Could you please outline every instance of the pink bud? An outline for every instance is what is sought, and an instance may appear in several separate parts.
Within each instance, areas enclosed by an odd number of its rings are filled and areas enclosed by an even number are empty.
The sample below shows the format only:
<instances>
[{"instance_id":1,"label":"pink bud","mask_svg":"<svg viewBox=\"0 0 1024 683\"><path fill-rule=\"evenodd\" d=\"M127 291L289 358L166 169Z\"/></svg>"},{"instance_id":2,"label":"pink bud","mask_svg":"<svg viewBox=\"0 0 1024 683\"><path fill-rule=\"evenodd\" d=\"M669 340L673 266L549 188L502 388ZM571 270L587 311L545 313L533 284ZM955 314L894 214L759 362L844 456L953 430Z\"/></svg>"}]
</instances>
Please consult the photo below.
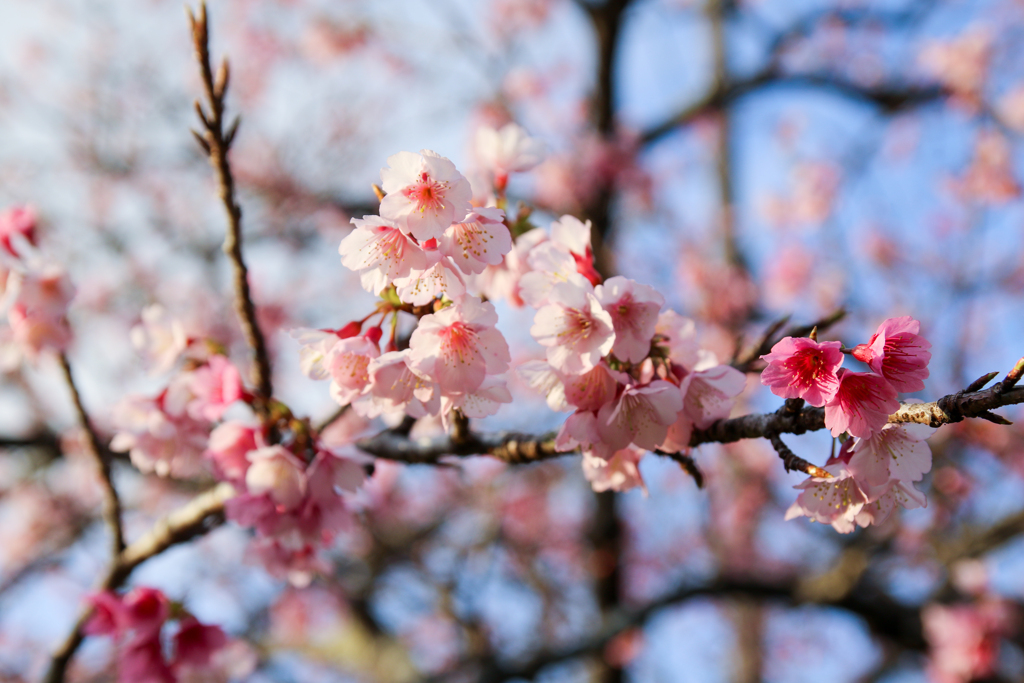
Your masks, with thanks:
<instances>
[{"instance_id":1,"label":"pink bud","mask_svg":"<svg viewBox=\"0 0 1024 683\"><path fill-rule=\"evenodd\" d=\"M374 344L378 344L382 336L382 331L380 327L375 327L368 330L365 334L364 337Z\"/></svg>"},{"instance_id":2,"label":"pink bud","mask_svg":"<svg viewBox=\"0 0 1024 683\"><path fill-rule=\"evenodd\" d=\"M342 328L338 329L336 333L341 339L345 339L353 337L357 335L361 332L361 327L362 323L358 321L352 321Z\"/></svg>"}]
</instances>

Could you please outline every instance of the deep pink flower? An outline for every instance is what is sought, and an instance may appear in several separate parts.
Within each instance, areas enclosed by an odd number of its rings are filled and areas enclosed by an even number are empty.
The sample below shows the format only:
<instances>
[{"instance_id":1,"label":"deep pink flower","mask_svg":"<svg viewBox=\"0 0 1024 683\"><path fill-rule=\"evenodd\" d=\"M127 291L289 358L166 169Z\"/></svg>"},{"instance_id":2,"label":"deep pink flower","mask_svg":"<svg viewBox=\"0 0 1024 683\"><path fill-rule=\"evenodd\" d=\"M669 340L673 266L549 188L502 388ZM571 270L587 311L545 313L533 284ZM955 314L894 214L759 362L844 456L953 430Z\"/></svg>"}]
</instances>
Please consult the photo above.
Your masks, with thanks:
<instances>
[{"instance_id":1,"label":"deep pink flower","mask_svg":"<svg viewBox=\"0 0 1024 683\"><path fill-rule=\"evenodd\" d=\"M126 593L122 601L124 621L124 629L133 632L133 642L157 638L164 623L170 615L170 605L169 601L162 591L154 588L139 586Z\"/></svg>"},{"instance_id":2,"label":"deep pink flower","mask_svg":"<svg viewBox=\"0 0 1024 683\"><path fill-rule=\"evenodd\" d=\"M395 280L409 276L411 272L428 268L430 264L427 256L422 247L401 230L396 223L385 218L371 215L360 219L352 219L355 229L340 242L339 251L344 266L359 273L363 288L373 294L378 295Z\"/></svg>"},{"instance_id":3,"label":"deep pink flower","mask_svg":"<svg viewBox=\"0 0 1024 683\"><path fill-rule=\"evenodd\" d=\"M660 309L664 302L664 297L651 287L616 275L595 288L595 296L611 317L615 331L615 342L611 352L620 360L637 364L649 355L651 340L655 332Z\"/></svg>"},{"instance_id":4,"label":"deep pink flower","mask_svg":"<svg viewBox=\"0 0 1024 683\"><path fill-rule=\"evenodd\" d=\"M476 208L463 219L447 228L438 241L438 248L441 253L451 258L464 274L481 273L486 267L501 264L504 255L512 249L512 239L509 230L503 222L504 214L503 210L496 208Z\"/></svg>"},{"instance_id":5,"label":"deep pink flower","mask_svg":"<svg viewBox=\"0 0 1024 683\"><path fill-rule=\"evenodd\" d=\"M580 374L594 368L600 360L610 352L615 342L615 333L611 317L601 306L589 289L589 283L584 283L586 288L570 283L560 283L553 286L549 296L549 303L538 310L530 333L543 346L547 347L547 360L554 368L568 374Z\"/></svg>"},{"instance_id":6,"label":"deep pink flower","mask_svg":"<svg viewBox=\"0 0 1024 683\"><path fill-rule=\"evenodd\" d=\"M388 158L389 167L381 170L382 188L386 194L380 205L381 216L393 221L407 234L411 235L421 243L432 238L439 238L452 223L464 217L471 210L470 201L473 193L470 184L450 160L429 150L421 150L420 154L401 152Z\"/></svg>"},{"instance_id":7,"label":"deep pink flower","mask_svg":"<svg viewBox=\"0 0 1024 683\"><path fill-rule=\"evenodd\" d=\"M438 382L442 395L470 393L479 388L486 376L505 372L511 359L507 342L496 328L497 315L492 304L470 296L422 319L410 339L409 365L414 372Z\"/></svg>"},{"instance_id":8,"label":"deep pink flower","mask_svg":"<svg viewBox=\"0 0 1024 683\"><path fill-rule=\"evenodd\" d=\"M202 624L194 616L189 616L181 620L178 632L174 635L174 666L207 667L215 652L227 644L228 638L224 632L219 626Z\"/></svg>"},{"instance_id":9,"label":"deep pink flower","mask_svg":"<svg viewBox=\"0 0 1024 683\"><path fill-rule=\"evenodd\" d=\"M810 405L820 407L832 400L840 387L837 372L843 361L842 344L837 341L819 343L808 338L786 337L775 344L769 354L760 357L768 363L761 375L761 384L769 386L773 394L783 398L802 398Z\"/></svg>"},{"instance_id":10,"label":"deep pink flower","mask_svg":"<svg viewBox=\"0 0 1024 683\"><path fill-rule=\"evenodd\" d=\"M932 344L919 334L920 322L908 316L886 319L879 327L868 343L859 345L853 349L854 357L868 364L874 372L885 377L898 392L912 392L924 389L924 381L929 375L928 364L931 357L930 349Z\"/></svg>"},{"instance_id":11,"label":"deep pink flower","mask_svg":"<svg viewBox=\"0 0 1024 683\"><path fill-rule=\"evenodd\" d=\"M83 627L83 632L87 635L106 635L117 637L121 636L126 620L125 611L120 596L108 590L88 595L87 600L93 607L92 613L88 620Z\"/></svg>"},{"instance_id":12,"label":"deep pink flower","mask_svg":"<svg viewBox=\"0 0 1024 683\"><path fill-rule=\"evenodd\" d=\"M118 683L176 683L176 677L164 658L160 640L156 637L151 637L146 639L134 640L122 648L118 656Z\"/></svg>"},{"instance_id":13,"label":"deep pink flower","mask_svg":"<svg viewBox=\"0 0 1024 683\"><path fill-rule=\"evenodd\" d=\"M244 392L239 371L224 355L212 355L206 364L191 372L189 386L194 397L188 404L189 415L196 419L203 419L213 422L218 421L230 405L243 397Z\"/></svg>"},{"instance_id":14,"label":"deep pink flower","mask_svg":"<svg viewBox=\"0 0 1024 683\"><path fill-rule=\"evenodd\" d=\"M882 429L887 422L888 416L900 408L896 391L886 379L872 373L860 373L843 370L839 373L840 385L833 399L825 405L825 426L830 429L833 436L838 436L847 431L855 437L868 438Z\"/></svg>"},{"instance_id":15,"label":"deep pink flower","mask_svg":"<svg viewBox=\"0 0 1024 683\"><path fill-rule=\"evenodd\" d=\"M37 221L36 211L30 206L17 206L0 213L0 246L15 258L20 256L13 243L23 240L30 244L35 245L35 233Z\"/></svg>"},{"instance_id":16,"label":"deep pink flower","mask_svg":"<svg viewBox=\"0 0 1024 683\"><path fill-rule=\"evenodd\" d=\"M210 433L209 443L204 455L213 461L219 474L228 481L237 482L243 481L250 464L247 454L252 451L257 449L257 430L240 422L232 421L221 424Z\"/></svg>"}]
</instances>

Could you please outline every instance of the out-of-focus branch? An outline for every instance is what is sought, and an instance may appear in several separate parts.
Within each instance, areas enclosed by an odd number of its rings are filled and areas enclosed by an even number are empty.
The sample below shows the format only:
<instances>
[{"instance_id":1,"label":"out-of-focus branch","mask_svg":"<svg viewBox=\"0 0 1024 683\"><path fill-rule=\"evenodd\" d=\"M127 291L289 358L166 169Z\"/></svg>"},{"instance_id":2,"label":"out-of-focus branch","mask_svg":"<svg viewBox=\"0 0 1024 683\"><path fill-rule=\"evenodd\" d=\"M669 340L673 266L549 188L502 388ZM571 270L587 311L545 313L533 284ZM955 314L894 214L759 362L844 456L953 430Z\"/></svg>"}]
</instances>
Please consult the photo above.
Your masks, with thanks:
<instances>
[{"instance_id":1,"label":"out-of-focus branch","mask_svg":"<svg viewBox=\"0 0 1024 683\"><path fill-rule=\"evenodd\" d=\"M644 145L654 143L679 128L706 114L729 107L748 94L771 87L801 87L822 90L863 103L875 106L888 113L899 111L939 100L946 95L939 86L865 86L830 75L818 74L787 74L775 67L770 67L750 77L733 81L712 89L704 95L661 123L653 126L642 133L639 138Z\"/></svg>"},{"instance_id":2,"label":"out-of-focus branch","mask_svg":"<svg viewBox=\"0 0 1024 683\"><path fill-rule=\"evenodd\" d=\"M228 154L238 128L238 117L225 131L224 118L225 97L230 75L227 59L223 60L215 76L211 67L206 3L200 3L198 17L187 8L196 56L200 68L207 108L196 101L195 108L202 124L203 134L192 131L200 145L208 155L218 179L220 198L226 211L228 223L223 249L232 264L236 311L246 339L254 354L253 382L257 393L256 410L265 418L272 393L271 368L264 335L259 327L248 281L248 271L241 252L241 209L235 198L234 180L228 158Z\"/></svg>"},{"instance_id":3,"label":"out-of-focus branch","mask_svg":"<svg viewBox=\"0 0 1024 683\"><path fill-rule=\"evenodd\" d=\"M124 583L137 566L175 545L183 543L206 533L224 521L224 503L236 494L231 484L223 483L198 496L185 506L173 512L155 524L151 530L121 551L97 590L114 590ZM91 613L91 608L86 608L80 615L69 635L52 656L49 668L43 678L44 683L61 683L71 659L84 638L82 630Z\"/></svg>"},{"instance_id":4,"label":"out-of-focus branch","mask_svg":"<svg viewBox=\"0 0 1024 683\"><path fill-rule=\"evenodd\" d=\"M104 517L112 536L112 555L115 559L124 550L125 546L121 515L121 503L112 479L110 452L102 445L85 409L73 377L71 368L66 355L61 352L59 359L65 380L72 398L78 423L85 436L85 446L96 465L99 474L104 496Z\"/></svg>"},{"instance_id":5,"label":"out-of-focus branch","mask_svg":"<svg viewBox=\"0 0 1024 683\"><path fill-rule=\"evenodd\" d=\"M436 464L445 456L491 455L510 464L523 464L551 459L569 454L555 450L554 435L532 436L516 433L504 432L487 435L469 434L465 440L455 443L449 437L413 439L402 433L390 430L356 443L361 450L376 457L416 464ZM919 423L937 427L975 417L992 420L1000 417L990 412L996 408L1024 403L1024 387L1015 387L1013 380L1016 367L1005 380L987 389L971 392L957 392L930 403L904 404L888 418L889 423ZM793 411L792 405L784 405L778 412L755 414L717 421L706 430L694 430L690 443L691 448L708 443L730 443L746 439L765 438L781 434L800 434L825 429L824 408L808 407Z\"/></svg>"}]
</instances>

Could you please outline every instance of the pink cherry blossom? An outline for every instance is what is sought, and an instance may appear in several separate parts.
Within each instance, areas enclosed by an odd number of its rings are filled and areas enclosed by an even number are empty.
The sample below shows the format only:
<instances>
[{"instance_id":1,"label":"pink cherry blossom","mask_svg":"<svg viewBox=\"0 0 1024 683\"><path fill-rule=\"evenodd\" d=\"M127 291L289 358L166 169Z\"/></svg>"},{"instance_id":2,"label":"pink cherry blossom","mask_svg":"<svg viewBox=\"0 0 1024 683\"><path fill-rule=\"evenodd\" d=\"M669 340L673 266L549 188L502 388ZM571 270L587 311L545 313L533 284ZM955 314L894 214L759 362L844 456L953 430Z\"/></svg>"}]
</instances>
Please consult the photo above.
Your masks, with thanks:
<instances>
[{"instance_id":1,"label":"pink cherry blossom","mask_svg":"<svg viewBox=\"0 0 1024 683\"><path fill-rule=\"evenodd\" d=\"M439 409L439 391L435 391L436 383L414 373L408 365L410 350L406 350L386 353L372 360L366 369L370 378L370 387L369 392L380 411L389 413L404 410L413 417L422 417L427 414L437 413Z\"/></svg>"},{"instance_id":2,"label":"pink cherry blossom","mask_svg":"<svg viewBox=\"0 0 1024 683\"><path fill-rule=\"evenodd\" d=\"M833 477L811 477L794 487L803 491L787 511L785 517L787 521L800 516L807 516L813 521L832 525L839 533L851 533L856 527L856 518L867 502L867 498L858 486L852 474L841 457L830 459L825 468Z\"/></svg>"},{"instance_id":3,"label":"pink cherry blossom","mask_svg":"<svg viewBox=\"0 0 1024 683\"><path fill-rule=\"evenodd\" d=\"M927 605L922 611L922 624L925 637L928 642L930 661L928 667L930 678L938 683L961 683L988 678L995 672L998 660L1001 637L1009 631L1012 623L1009 612L999 602L991 603L946 605L934 604Z\"/></svg>"},{"instance_id":4,"label":"pink cherry blossom","mask_svg":"<svg viewBox=\"0 0 1024 683\"><path fill-rule=\"evenodd\" d=\"M832 400L840 387L837 372L843 361L842 344L837 341L819 343L808 338L786 337L774 345L770 353L760 357L768 363L761 375L761 383L769 387L774 394L783 398L801 398L813 406L820 407Z\"/></svg>"},{"instance_id":5,"label":"pink cherry blossom","mask_svg":"<svg viewBox=\"0 0 1024 683\"><path fill-rule=\"evenodd\" d=\"M465 279L450 258L434 251L428 253L428 267L424 270L414 270L407 276L396 280L395 284L399 298L402 302L414 305L425 305L443 295L452 300L460 300L466 292Z\"/></svg>"},{"instance_id":6,"label":"pink cherry blossom","mask_svg":"<svg viewBox=\"0 0 1024 683\"><path fill-rule=\"evenodd\" d=\"M332 330L325 330L305 328L289 329L289 335L301 344L299 352L300 369L305 376L315 380L323 380L330 378L330 372L327 366L328 355L335 345L342 337Z\"/></svg>"},{"instance_id":7,"label":"pink cherry blossom","mask_svg":"<svg viewBox=\"0 0 1024 683\"><path fill-rule=\"evenodd\" d=\"M535 228L521 235L514 240L511 250L506 254L502 263L496 266L489 266L474 280L478 290L492 300L505 300L515 307L521 307L526 303L521 295L521 279L530 272L528 258L534 247L549 239L543 229Z\"/></svg>"},{"instance_id":8,"label":"pink cherry blossom","mask_svg":"<svg viewBox=\"0 0 1024 683\"><path fill-rule=\"evenodd\" d=\"M141 315L142 322L132 328L130 335L134 347L145 355L150 364L150 372L155 375L165 373L171 369L187 348L188 340L181 321L170 315L159 303L143 308Z\"/></svg>"},{"instance_id":9,"label":"pink cherry blossom","mask_svg":"<svg viewBox=\"0 0 1024 683\"><path fill-rule=\"evenodd\" d=\"M538 310L530 331L532 336L543 346L547 347L547 360L554 368L568 374L581 374L594 368L601 359L610 353L615 341L614 326L610 315L602 307L589 288L570 283L560 283L553 286L549 298L550 302Z\"/></svg>"},{"instance_id":10,"label":"pink cherry blossom","mask_svg":"<svg viewBox=\"0 0 1024 683\"><path fill-rule=\"evenodd\" d=\"M565 401L579 410L588 410L596 412L615 399L619 380L604 363L600 363L592 369L579 375L564 375L562 378Z\"/></svg>"},{"instance_id":11,"label":"pink cherry blossom","mask_svg":"<svg viewBox=\"0 0 1024 683\"><path fill-rule=\"evenodd\" d=\"M421 319L410 339L409 365L414 372L438 382L443 395L470 393L482 386L485 376L505 372L511 359L507 342L495 327L497 315L492 304L467 296L461 302L457 302Z\"/></svg>"},{"instance_id":12,"label":"pink cherry blossom","mask_svg":"<svg viewBox=\"0 0 1024 683\"><path fill-rule=\"evenodd\" d=\"M174 637L174 667L182 666L203 667L208 666L215 652L226 645L228 641L226 634L219 626L202 624L194 616L189 616L181 620L178 631Z\"/></svg>"},{"instance_id":13,"label":"pink cherry blossom","mask_svg":"<svg viewBox=\"0 0 1024 683\"><path fill-rule=\"evenodd\" d=\"M407 276L414 271L427 269L430 265L428 257L423 248L398 227L396 223L385 218L371 215L360 219L352 219L355 229L341 241L339 248L343 266L359 273L363 289L377 296L394 281Z\"/></svg>"},{"instance_id":14,"label":"pink cherry blossom","mask_svg":"<svg viewBox=\"0 0 1024 683\"><path fill-rule=\"evenodd\" d=\"M159 590L154 588L139 586L126 593L122 600L122 615L124 619L123 629L133 633L133 640L140 641L158 637L160 630L170 614L170 603L166 596Z\"/></svg>"},{"instance_id":15,"label":"pink cherry blossom","mask_svg":"<svg viewBox=\"0 0 1024 683\"><path fill-rule=\"evenodd\" d=\"M646 453L644 449L631 446L615 452L609 460L595 456L591 450L584 450L582 456L582 465L585 478L590 482L594 491L599 492L610 490L621 492L640 487L646 496L647 490L637 464Z\"/></svg>"},{"instance_id":16,"label":"pink cherry blossom","mask_svg":"<svg viewBox=\"0 0 1024 683\"><path fill-rule=\"evenodd\" d=\"M887 424L871 437L857 440L853 446L849 467L862 487L874 487L886 484L891 478L907 482L919 481L931 469L932 461L931 450L925 440L935 431L924 424Z\"/></svg>"},{"instance_id":17,"label":"pink cherry blossom","mask_svg":"<svg viewBox=\"0 0 1024 683\"><path fill-rule=\"evenodd\" d=\"M539 163L544 155L545 147L541 141L530 137L522 127L514 123L508 123L500 129L481 127L476 132L474 150L478 163L485 169L494 174L496 187L504 188L510 173L528 171Z\"/></svg>"},{"instance_id":18,"label":"pink cherry blossom","mask_svg":"<svg viewBox=\"0 0 1024 683\"><path fill-rule=\"evenodd\" d=\"M555 411L566 411L572 409L566 399L565 388L561 375L547 361L527 361L516 367L516 371L533 391L545 396L548 407Z\"/></svg>"},{"instance_id":19,"label":"pink cherry blossom","mask_svg":"<svg viewBox=\"0 0 1024 683\"><path fill-rule=\"evenodd\" d=\"M696 326L693 320L680 315L674 311L669 310L659 314L655 332L662 337L664 345L668 347L669 357L673 362L680 365L688 371L692 370L702 359L701 349L696 339Z\"/></svg>"},{"instance_id":20,"label":"pink cherry blossom","mask_svg":"<svg viewBox=\"0 0 1024 683\"><path fill-rule=\"evenodd\" d=\"M931 344L919 334L920 322L908 316L897 318L891 318L884 321L867 344L861 344L854 348L853 355L870 366L874 372L885 377L898 392L912 392L924 389L924 380L930 375L927 366L931 357Z\"/></svg>"},{"instance_id":21,"label":"pink cherry blossom","mask_svg":"<svg viewBox=\"0 0 1024 683\"><path fill-rule=\"evenodd\" d=\"M926 496L922 492L918 491L912 482L892 479L886 483L876 487L862 488L868 501L855 517L856 523L863 527L873 524L878 525L885 521L894 509L898 506L908 509L914 509L927 506Z\"/></svg>"},{"instance_id":22,"label":"pink cherry blossom","mask_svg":"<svg viewBox=\"0 0 1024 683\"><path fill-rule=\"evenodd\" d=\"M16 206L0 213L0 246L12 256L19 258L22 254L14 247L20 242L25 242L31 245L35 245L35 233L37 221L37 214L32 206Z\"/></svg>"},{"instance_id":23,"label":"pink cherry blossom","mask_svg":"<svg viewBox=\"0 0 1024 683\"><path fill-rule=\"evenodd\" d=\"M154 472L160 476L187 477L193 476L201 470L201 455L206 448L209 434L208 422L196 420L180 409L172 413L165 410L166 393L155 399L134 395L127 396L112 409L112 422L117 431L109 447L116 452L128 452L132 462L143 473Z\"/></svg>"},{"instance_id":24,"label":"pink cherry blossom","mask_svg":"<svg viewBox=\"0 0 1024 683\"><path fill-rule=\"evenodd\" d=\"M840 385L832 400L825 405L825 426L830 429L833 436L838 436L847 431L853 436L867 438L880 431L887 422L888 416L897 410L900 406L895 389L884 378L872 373L860 373L843 370L839 373Z\"/></svg>"},{"instance_id":25,"label":"pink cherry blossom","mask_svg":"<svg viewBox=\"0 0 1024 683\"><path fill-rule=\"evenodd\" d=\"M369 362L380 355L379 347L365 336L359 336L337 341L328 353L325 363L331 378L330 395L341 405L348 405L367 392L370 381L368 371Z\"/></svg>"},{"instance_id":26,"label":"pink cherry blossom","mask_svg":"<svg viewBox=\"0 0 1024 683\"><path fill-rule=\"evenodd\" d=\"M683 392L683 411L698 429L706 429L716 420L728 418L737 398L746 387L746 375L728 365L713 365L703 370L703 363L699 363L696 371L689 375L687 384L680 387Z\"/></svg>"},{"instance_id":27,"label":"pink cherry blossom","mask_svg":"<svg viewBox=\"0 0 1024 683\"><path fill-rule=\"evenodd\" d=\"M577 273L575 263L571 255L562 246L550 241L544 241L530 251L527 258L530 271L522 275L519 282L519 295L526 304L535 308L546 304L552 287L557 283L571 282L585 288L588 283Z\"/></svg>"},{"instance_id":28,"label":"pink cherry blossom","mask_svg":"<svg viewBox=\"0 0 1024 683\"><path fill-rule=\"evenodd\" d=\"M512 402L512 397L504 380L488 375L477 389L467 393L443 396L441 403L441 414L444 426L448 428L447 419L452 409L459 408L465 416L471 418L481 418L493 415L500 409L501 405Z\"/></svg>"},{"instance_id":29,"label":"pink cherry blossom","mask_svg":"<svg viewBox=\"0 0 1024 683\"><path fill-rule=\"evenodd\" d=\"M243 482L250 463L247 454L259 447L256 429L240 422L232 421L221 424L210 433L208 446L204 455L214 462L216 469L222 478L234 482Z\"/></svg>"},{"instance_id":30,"label":"pink cherry blossom","mask_svg":"<svg viewBox=\"0 0 1024 683\"><path fill-rule=\"evenodd\" d=\"M84 634L93 636L105 635L120 637L126 622L126 618L120 596L108 590L88 595L87 600L92 607L92 612L82 629Z\"/></svg>"},{"instance_id":31,"label":"pink cherry blossom","mask_svg":"<svg viewBox=\"0 0 1024 683\"><path fill-rule=\"evenodd\" d=\"M615 331L615 342L611 352L620 360L637 364L649 355L651 341L658 321L659 310L664 303L664 297L652 288L620 276L615 276L595 288L595 296L611 317Z\"/></svg>"},{"instance_id":32,"label":"pink cherry blossom","mask_svg":"<svg viewBox=\"0 0 1024 683\"><path fill-rule=\"evenodd\" d=\"M551 225L551 235L552 241L568 250L573 257L577 272L595 285L599 284L602 279L593 264L593 253L591 245L591 223L588 219L585 223L570 215L565 215Z\"/></svg>"},{"instance_id":33,"label":"pink cherry blossom","mask_svg":"<svg viewBox=\"0 0 1024 683\"><path fill-rule=\"evenodd\" d=\"M246 474L245 481L248 492L256 496L267 494L270 500L285 511L295 508L303 499L307 485L304 464L293 454L282 446L276 445L250 451L247 456L251 463Z\"/></svg>"},{"instance_id":34,"label":"pink cherry blossom","mask_svg":"<svg viewBox=\"0 0 1024 683\"><path fill-rule=\"evenodd\" d=\"M441 253L451 258L463 273L481 273L486 267L501 264L504 255L512 249L512 239L509 230L503 222L504 214L503 210L495 208L476 208L460 221L449 226L438 240L438 247Z\"/></svg>"},{"instance_id":35,"label":"pink cherry blossom","mask_svg":"<svg viewBox=\"0 0 1024 683\"><path fill-rule=\"evenodd\" d=\"M194 397L188 404L189 415L198 420L203 419L213 422L218 420L232 403L241 399L244 392L239 371L225 356L217 354L210 357L205 365L199 367L189 374L189 387Z\"/></svg>"},{"instance_id":36,"label":"pink cherry blossom","mask_svg":"<svg viewBox=\"0 0 1024 683\"><path fill-rule=\"evenodd\" d=\"M439 238L452 223L466 215L471 210L470 201L473 192L467 179L459 173L451 161L429 150L422 150L419 154L401 152L388 158L389 167L381 170L382 187L386 195L380 205L381 216L390 220L421 243L432 238Z\"/></svg>"},{"instance_id":37,"label":"pink cherry blossom","mask_svg":"<svg viewBox=\"0 0 1024 683\"><path fill-rule=\"evenodd\" d=\"M118 660L118 683L176 683L177 679L170 667L165 660L161 644L159 638L154 637L143 640L134 640L123 647L119 653Z\"/></svg>"},{"instance_id":38,"label":"pink cherry blossom","mask_svg":"<svg viewBox=\"0 0 1024 683\"><path fill-rule=\"evenodd\" d=\"M64 271L57 266L48 266L26 272L13 272L8 276L6 297L14 302L8 310L8 320L16 343L24 355L33 360L44 350L62 351L66 349L71 340L71 332L65 316L68 305L75 294L74 288Z\"/></svg>"},{"instance_id":39,"label":"pink cherry blossom","mask_svg":"<svg viewBox=\"0 0 1024 683\"><path fill-rule=\"evenodd\" d=\"M664 380L657 380L646 386L629 386L624 389L618 400L604 405L597 414L597 429L603 444L614 450L621 450L631 443L649 450L657 448L665 440L669 425L676 421L678 412L682 409L683 402L678 387Z\"/></svg>"}]
</instances>

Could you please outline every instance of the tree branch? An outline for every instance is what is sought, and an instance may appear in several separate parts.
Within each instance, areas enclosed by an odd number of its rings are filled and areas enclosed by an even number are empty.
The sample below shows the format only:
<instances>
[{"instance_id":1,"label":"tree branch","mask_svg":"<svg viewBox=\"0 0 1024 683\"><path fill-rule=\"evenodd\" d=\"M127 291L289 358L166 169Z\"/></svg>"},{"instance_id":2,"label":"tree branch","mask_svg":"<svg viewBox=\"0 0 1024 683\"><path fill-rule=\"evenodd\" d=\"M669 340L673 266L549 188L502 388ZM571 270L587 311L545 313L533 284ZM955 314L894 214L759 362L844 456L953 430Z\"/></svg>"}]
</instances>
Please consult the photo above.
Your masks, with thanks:
<instances>
[{"instance_id":1,"label":"tree branch","mask_svg":"<svg viewBox=\"0 0 1024 683\"><path fill-rule=\"evenodd\" d=\"M194 132L200 145L208 155L218 180L220 198L225 208L228 223L223 250L232 264L236 312L246 339L254 354L253 381L257 396L255 407L262 417L266 417L272 390L271 368L264 335L259 327L248 281L248 272L241 251L241 208L236 201L234 180L228 158L228 154L239 124L237 116L225 132L224 123L224 104L230 73L227 60L223 60L215 76L212 71L209 50L209 32L205 2L200 2L198 17L187 8L196 56L200 69L208 111L196 100L195 107L204 129L203 135Z\"/></svg>"},{"instance_id":2,"label":"tree branch","mask_svg":"<svg viewBox=\"0 0 1024 683\"><path fill-rule=\"evenodd\" d=\"M112 479L111 462L110 453L101 443L84 407L78 390L73 378L72 371L67 356L61 352L59 359L65 380L72 398L78 423L85 436L85 446L96 465L103 489L104 503L104 517L112 536L112 557L116 559L125 547L120 500Z\"/></svg>"},{"instance_id":3,"label":"tree branch","mask_svg":"<svg viewBox=\"0 0 1024 683\"><path fill-rule=\"evenodd\" d=\"M236 494L231 484L222 483L200 495L183 507L157 522L147 533L121 551L97 590L114 590L122 586L137 566L175 545L186 542L211 530L224 521L224 503ZM91 615L91 607L82 611L71 632L59 648L52 654L49 668L42 679L44 683L61 683L71 660L84 638L82 628Z\"/></svg>"}]
</instances>

